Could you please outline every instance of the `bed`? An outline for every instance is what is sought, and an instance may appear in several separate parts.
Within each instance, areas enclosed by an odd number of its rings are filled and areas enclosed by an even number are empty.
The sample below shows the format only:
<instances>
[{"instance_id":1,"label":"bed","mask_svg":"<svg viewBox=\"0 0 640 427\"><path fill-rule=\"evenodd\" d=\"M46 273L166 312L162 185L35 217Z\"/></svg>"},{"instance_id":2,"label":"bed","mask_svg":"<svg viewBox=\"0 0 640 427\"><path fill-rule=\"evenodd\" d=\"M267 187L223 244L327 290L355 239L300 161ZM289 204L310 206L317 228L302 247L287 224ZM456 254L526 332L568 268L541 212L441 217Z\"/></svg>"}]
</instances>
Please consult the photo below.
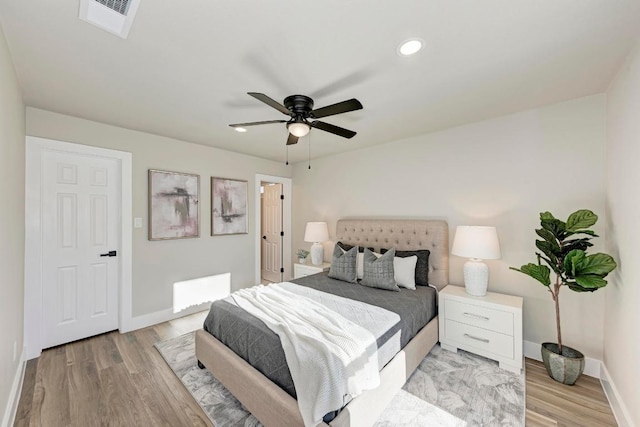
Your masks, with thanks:
<instances>
[{"instance_id":1,"label":"bed","mask_svg":"<svg viewBox=\"0 0 640 427\"><path fill-rule=\"evenodd\" d=\"M266 426L302 426L303 422L296 401L285 376L284 380L270 374L273 380L264 375L245 360L253 360L246 355L240 356L208 332L203 329L196 332L196 355L198 360L255 416ZM338 221L336 228L336 239L344 243L377 249L394 247L400 251L429 249L429 283L439 290L448 284L448 224L441 220L398 220L344 219ZM436 315L403 346L380 371L381 386L373 390L368 390L348 403L328 425L335 426L372 426L380 414L438 340L438 317ZM309 276L303 280L293 281L307 286L327 280L320 277ZM417 291L427 293L425 288Z\"/></svg>"}]
</instances>

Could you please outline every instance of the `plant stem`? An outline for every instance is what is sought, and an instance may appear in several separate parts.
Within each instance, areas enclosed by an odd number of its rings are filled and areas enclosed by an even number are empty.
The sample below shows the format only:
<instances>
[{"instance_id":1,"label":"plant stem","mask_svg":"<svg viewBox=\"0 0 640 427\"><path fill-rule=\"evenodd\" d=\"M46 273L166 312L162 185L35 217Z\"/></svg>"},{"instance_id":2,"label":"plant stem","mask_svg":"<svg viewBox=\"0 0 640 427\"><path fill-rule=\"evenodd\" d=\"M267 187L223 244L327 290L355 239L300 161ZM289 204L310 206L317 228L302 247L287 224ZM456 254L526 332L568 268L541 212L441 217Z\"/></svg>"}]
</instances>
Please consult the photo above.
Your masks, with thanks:
<instances>
[{"instance_id":1,"label":"plant stem","mask_svg":"<svg viewBox=\"0 0 640 427\"><path fill-rule=\"evenodd\" d=\"M553 299L555 303L556 319L557 334L558 344L558 353L562 356L562 342L560 320L559 292L561 284L559 276L556 276L556 282L554 286L554 292L552 292Z\"/></svg>"}]
</instances>

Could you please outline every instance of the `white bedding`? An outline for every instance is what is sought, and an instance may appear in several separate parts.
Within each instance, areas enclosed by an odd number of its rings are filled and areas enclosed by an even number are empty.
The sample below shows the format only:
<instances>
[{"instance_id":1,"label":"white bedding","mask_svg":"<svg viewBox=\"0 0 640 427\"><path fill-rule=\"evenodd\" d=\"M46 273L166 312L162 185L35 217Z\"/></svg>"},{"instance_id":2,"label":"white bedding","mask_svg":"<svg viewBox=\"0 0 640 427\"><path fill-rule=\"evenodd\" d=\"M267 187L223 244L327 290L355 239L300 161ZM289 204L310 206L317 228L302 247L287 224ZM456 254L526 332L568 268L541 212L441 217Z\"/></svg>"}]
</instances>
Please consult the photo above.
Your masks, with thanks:
<instances>
[{"instance_id":1,"label":"white bedding","mask_svg":"<svg viewBox=\"0 0 640 427\"><path fill-rule=\"evenodd\" d=\"M340 408L349 400L366 390L376 388L380 382L378 367L376 339L372 333L335 312L309 298L297 294L286 289L294 289L299 286L292 283L284 283L265 286L261 285L235 292L232 297L236 304L265 323L280 339L296 390L299 409L306 427L315 426L321 422L324 415Z\"/></svg>"}]
</instances>

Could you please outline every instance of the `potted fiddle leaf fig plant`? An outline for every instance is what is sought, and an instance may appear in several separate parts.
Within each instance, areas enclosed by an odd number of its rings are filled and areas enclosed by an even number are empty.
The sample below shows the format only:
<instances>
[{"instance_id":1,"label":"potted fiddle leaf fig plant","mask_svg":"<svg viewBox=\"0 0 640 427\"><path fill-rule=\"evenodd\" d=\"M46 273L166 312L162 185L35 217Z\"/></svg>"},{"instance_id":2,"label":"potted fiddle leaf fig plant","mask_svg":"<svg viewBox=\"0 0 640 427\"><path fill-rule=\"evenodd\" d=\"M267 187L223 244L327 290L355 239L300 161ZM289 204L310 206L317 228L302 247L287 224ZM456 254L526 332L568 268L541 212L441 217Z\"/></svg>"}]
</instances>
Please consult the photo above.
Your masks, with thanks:
<instances>
[{"instance_id":1,"label":"potted fiddle leaf fig plant","mask_svg":"<svg viewBox=\"0 0 640 427\"><path fill-rule=\"evenodd\" d=\"M561 332L559 296L560 291L564 286L575 292L593 292L607 285L606 276L618 266L610 255L603 253L587 254L587 249L594 245L589 241L597 236L591 228L597 221L598 217L591 210L577 210L569 216L566 222L557 219L549 212L540 213L541 228L534 230L541 239L536 241L537 253L537 264L530 263L517 268L511 267L511 269L526 274L544 285L550 293L555 305L557 343L544 342L541 349L543 361L548 374L556 381L571 385L575 383L584 370L584 354L563 344ZM551 283L551 271L555 274L555 281Z\"/></svg>"}]
</instances>

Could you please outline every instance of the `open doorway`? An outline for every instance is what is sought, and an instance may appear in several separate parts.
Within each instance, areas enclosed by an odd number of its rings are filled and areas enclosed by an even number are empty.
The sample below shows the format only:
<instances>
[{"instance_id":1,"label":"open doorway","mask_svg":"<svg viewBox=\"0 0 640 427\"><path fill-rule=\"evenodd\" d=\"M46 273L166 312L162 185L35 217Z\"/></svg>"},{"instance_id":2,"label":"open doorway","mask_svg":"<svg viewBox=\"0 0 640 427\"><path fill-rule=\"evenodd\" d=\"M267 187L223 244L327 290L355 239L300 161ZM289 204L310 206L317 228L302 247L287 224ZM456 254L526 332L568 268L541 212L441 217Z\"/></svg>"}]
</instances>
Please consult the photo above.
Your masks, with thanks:
<instances>
[{"instance_id":1,"label":"open doorway","mask_svg":"<svg viewBox=\"0 0 640 427\"><path fill-rule=\"evenodd\" d=\"M265 284L286 281L291 278L291 237L290 233L291 227L291 178L262 175L256 175L256 282Z\"/></svg>"}]
</instances>

